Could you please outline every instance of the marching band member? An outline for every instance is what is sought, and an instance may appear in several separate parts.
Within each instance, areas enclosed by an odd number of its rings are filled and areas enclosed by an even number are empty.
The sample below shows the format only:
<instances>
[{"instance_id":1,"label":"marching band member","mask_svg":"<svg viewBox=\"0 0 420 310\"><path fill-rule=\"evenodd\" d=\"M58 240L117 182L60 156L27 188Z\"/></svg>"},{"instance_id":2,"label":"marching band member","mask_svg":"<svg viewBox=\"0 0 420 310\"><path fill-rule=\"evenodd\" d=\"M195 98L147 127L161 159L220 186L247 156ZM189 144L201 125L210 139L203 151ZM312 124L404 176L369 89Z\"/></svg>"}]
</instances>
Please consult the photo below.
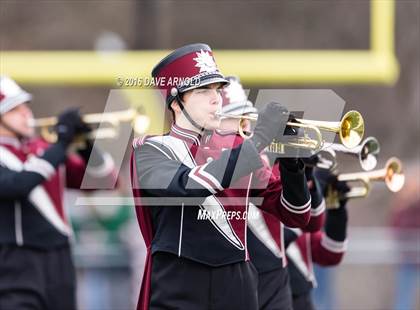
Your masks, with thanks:
<instances>
[{"instance_id":1,"label":"marching band member","mask_svg":"<svg viewBox=\"0 0 420 310\"><path fill-rule=\"evenodd\" d=\"M341 199L337 209L328 209L326 213L325 231L305 232L299 229L285 228L285 236L286 252L288 260L288 268L290 276L290 284L292 292L294 310L306 310L315 309L311 297L311 289L316 286L316 281L313 269L313 262L322 266L334 266L340 263L347 248L346 232L347 228L347 214L346 205L347 199ZM350 190L345 182L338 181L334 175L325 169L318 169L316 174L324 193L327 185L331 185L341 196Z\"/></svg>"},{"instance_id":2,"label":"marching band member","mask_svg":"<svg viewBox=\"0 0 420 310\"><path fill-rule=\"evenodd\" d=\"M66 152L75 137L90 130L82 121L77 110L69 110L59 115L57 128L58 142L49 145L44 139L34 137L34 129L28 124L32 117L32 112L28 104L33 97L21 88L9 77L0 77L0 292L0 309L75 309L75 274L69 246L69 240L72 230L63 206L63 191L65 183L72 188L79 188L85 172L99 178L106 177L113 173L113 165L109 158L101 154L88 143L87 148L82 150L77 154L67 155ZM87 162L91 154L93 166L87 169Z\"/></svg>"},{"instance_id":3,"label":"marching band member","mask_svg":"<svg viewBox=\"0 0 420 310\"><path fill-rule=\"evenodd\" d=\"M247 248L246 225L248 200L255 196L264 197L260 207L289 225L302 228L308 224L311 203L302 163L294 158L281 159L279 167L283 181L273 177L264 166L259 153L285 128L289 112L279 104L269 103L261 112L252 138L224 150L219 145L214 130L219 128L220 120L215 113L221 109L221 87L228 83L217 68L210 47L204 44L193 44L177 49L166 57L153 69L152 77L167 81L159 86L174 117L174 124L168 134L135 140L132 158L132 171L133 191L136 201L138 220L148 251L138 309L165 309L169 308L192 309L254 309L258 308L256 271L250 262ZM263 188L255 189L250 186L252 179L267 183ZM193 82L170 84L175 79ZM200 214L208 216L200 220Z\"/></svg>"},{"instance_id":4,"label":"marching band member","mask_svg":"<svg viewBox=\"0 0 420 310\"><path fill-rule=\"evenodd\" d=\"M292 309L292 297L290 289L288 269L286 268L288 264L288 260L286 256L284 236L285 236L285 225L269 214L256 210L255 211L260 213L259 217L249 218L248 225L248 245L251 261L255 266L258 272L259 278L258 292L259 302L259 309ZM321 194L320 189L315 177L305 167L305 172L308 182L308 187L310 192L312 204L310 222L304 227L296 230L307 232L317 231L322 228L324 218L325 202ZM275 171L276 165L274 165L273 171Z\"/></svg>"},{"instance_id":5,"label":"marching band member","mask_svg":"<svg viewBox=\"0 0 420 310\"><path fill-rule=\"evenodd\" d=\"M252 203L249 207L247 236L248 240L248 247L251 261L258 271L258 309L291 309L292 301L286 264L283 236L284 225L275 217L258 209ZM242 86L238 79L234 77L227 77L230 84L224 87L222 92L223 102L222 113L226 115L243 116L257 112L257 110L248 99ZM305 173L310 191L312 207L310 211L311 216L309 224L305 227L305 231L317 231L322 227L325 204L318 184L312 173L312 169L305 168ZM242 139L238 133L238 127L242 126L243 132L251 132L250 120L233 118L227 118L221 120L220 130L216 133L222 137L218 139L220 147L227 147L234 136L238 144ZM279 177L278 161L273 169L273 173ZM268 169L268 159L265 153L262 157Z\"/></svg>"}]
</instances>

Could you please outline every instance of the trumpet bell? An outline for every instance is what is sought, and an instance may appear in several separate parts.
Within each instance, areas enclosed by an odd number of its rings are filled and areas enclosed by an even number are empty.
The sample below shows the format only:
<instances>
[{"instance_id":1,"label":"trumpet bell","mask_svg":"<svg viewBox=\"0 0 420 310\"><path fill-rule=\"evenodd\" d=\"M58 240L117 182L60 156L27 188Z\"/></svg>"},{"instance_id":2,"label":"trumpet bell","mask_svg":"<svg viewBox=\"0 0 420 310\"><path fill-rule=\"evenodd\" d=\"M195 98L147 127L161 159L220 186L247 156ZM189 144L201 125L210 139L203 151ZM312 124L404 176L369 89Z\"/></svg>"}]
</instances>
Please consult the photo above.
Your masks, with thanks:
<instances>
[{"instance_id":1,"label":"trumpet bell","mask_svg":"<svg viewBox=\"0 0 420 310\"><path fill-rule=\"evenodd\" d=\"M332 153L332 157L335 162L335 152L338 152L358 157L360 165L364 171L371 171L376 167L377 163L377 157L380 151L380 145L377 139L371 136L366 138L361 144L354 148L350 149L347 148L341 144L335 143L324 148L319 154L324 155L327 151Z\"/></svg>"},{"instance_id":2,"label":"trumpet bell","mask_svg":"<svg viewBox=\"0 0 420 310\"><path fill-rule=\"evenodd\" d=\"M369 171L375 168L377 164L377 155L378 155L380 151L380 147L379 143L377 139L373 137L369 137L365 139L366 140L362 143L361 148L359 154L359 158L360 164L363 170L368 171Z\"/></svg>"},{"instance_id":3,"label":"trumpet bell","mask_svg":"<svg viewBox=\"0 0 420 310\"><path fill-rule=\"evenodd\" d=\"M402 172L402 165L400 160L394 157L388 160L386 164L386 172L384 180L389 190L393 192L397 192L401 190L404 185L405 181L405 177L403 173Z\"/></svg>"},{"instance_id":4,"label":"trumpet bell","mask_svg":"<svg viewBox=\"0 0 420 310\"><path fill-rule=\"evenodd\" d=\"M337 177L338 181L355 182L360 183L360 186L352 186L348 192L342 198L359 198L366 197L369 193L371 189L371 182L378 181L384 182L388 189L392 192L397 192L401 190L404 185L405 179L403 172L401 161L395 157L391 157L387 162L383 169L367 172L360 172L343 174L339 174ZM338 203L338 197L336 192L330 190L327 194L326 200L328 203L326 208L334 208Z\"/></svg>"},{"instance_id":5,"label":"trumpet bell","mask_svg":"<svg viewBox=\"0 0 420 310\"><path fill-rule=\"evenodd\" d=\"M343 117L341 121L339 132L340 141L345 147L350 148L354 148L360 143L363 138L364 134L364 122L363 118L359 112L353 110L347 112Z\"/></svg>"}]
</instances>

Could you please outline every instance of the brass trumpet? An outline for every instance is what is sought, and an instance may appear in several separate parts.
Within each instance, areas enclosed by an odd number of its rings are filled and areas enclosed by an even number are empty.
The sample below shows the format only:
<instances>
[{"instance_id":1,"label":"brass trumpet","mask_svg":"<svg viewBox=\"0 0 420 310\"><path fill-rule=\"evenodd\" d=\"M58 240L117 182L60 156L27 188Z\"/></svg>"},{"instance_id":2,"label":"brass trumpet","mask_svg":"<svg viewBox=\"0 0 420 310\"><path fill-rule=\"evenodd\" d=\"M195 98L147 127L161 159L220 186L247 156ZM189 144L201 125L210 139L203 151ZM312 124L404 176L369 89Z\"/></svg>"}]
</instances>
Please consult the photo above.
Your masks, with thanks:
<instances>
[{"instance_id":1,"label":"brass trumpet","mask_svg":"<svg viewBox=\"0 0 420 310\"><path fill-rule=\"evenodd\" d=\"M384 168L368 172L363 172L340 174L336 177L339 181L354 182L362 183L361 185L352 187L342 198L337 192L329 188L327 192L326 199L327 208L337 208L339 204L339 199L363 198L367 196L371 189L371 182L383 181L391 192L397 192L401 190L404 185L405 179L401 161L395 157L391 157L386 163Z\"/></svg>"},{"instance_id":2,"label":"brass trumpet","mask_svg":"<svg viewBox=\"0 0 420 310\"><path fill-rule=\"evenodd\" d=\"M321 121L301 119L296 119L296 122L289 121L286 125L293 127L304 128L304 137L298 137L283 144L290 147L302 148L317 151L322 149L324 142L321 131L333 132L339 135L341 144L348 148L355 148L361 141L364 134L364 121L362 115L356 111L348 111L339 122ZM256 121L258 117L258 114L240 115L235 115L227 113L217 113L216 115L221 118L227 118L240 119L241 121L238 131L243 138L249 138L249 135L247 135L243 132L241 124L244 120ZM309 138L306 130L313 130L316 137L315 139ZM272 149L278 149L281 153L282 147L276 147ZM272 142L278 144L280 143L274 142Z\"/></svg>"},{"instance_id":3,"label":"brass trumpet","mask_svg":"<svg viewBox=\"0 0 420 310\"><path fill-rule=\"evenodd\" d=\"M137 134L143 134L148 128L150 124L150 119L145 115L141 114L135 109L132 108L127 110L103 113L84 114L81 119L87 124L98 124L99 127L88 134L83 138L92 139L110 139L118 137L118 130L121 123L126 122L132 122L134 130ZM57 139L57 135L54 130L54 126L58 123L58 117L47 117L45 118L34 119L30 121L30 126L37 128L40 128L40 134L47 142L54 143Z\"/></svg>"},{"instance_id":4,"label":"brass trumpet","mask_svg":"<svg viewBox=\"0 0 420 310\"><path fill-rule=\"evenodd\" d=\"M331 170L335 169L337 165L336 156L336 152L341 152L353 156L357 156L360 164L363 170L369 171L375 168L377 163L377 157L380 151L380 145L378 141L375 137L368 137L359 145L354 148L350 149L347 148L342 145L335 143L326 147L320 151L319 156L320 165L316 164L319 168L323 168Z\"/></svg>"}]
</instances>

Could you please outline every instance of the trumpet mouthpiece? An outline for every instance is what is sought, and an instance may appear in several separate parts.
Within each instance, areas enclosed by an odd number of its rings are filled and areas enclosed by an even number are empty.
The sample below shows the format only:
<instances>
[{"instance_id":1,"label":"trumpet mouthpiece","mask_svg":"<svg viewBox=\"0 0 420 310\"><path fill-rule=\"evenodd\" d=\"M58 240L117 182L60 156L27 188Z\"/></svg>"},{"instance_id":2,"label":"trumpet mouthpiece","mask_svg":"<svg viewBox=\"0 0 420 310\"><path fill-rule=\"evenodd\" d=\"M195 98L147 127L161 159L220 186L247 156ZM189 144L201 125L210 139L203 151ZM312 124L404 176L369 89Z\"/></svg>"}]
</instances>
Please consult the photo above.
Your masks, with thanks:
<instances>
[{"instance_id":1,"label":"trumpet mouthpiece","mask_svg":"<svg viewBox=\"0 0 420 310\"><path fill-rule=\"evenodd\" d=\"M29 120L28 118L27 125L30 127L34 127L36 126L36 122L34 118L30 118Z\"/></svg>"}]
</instances>

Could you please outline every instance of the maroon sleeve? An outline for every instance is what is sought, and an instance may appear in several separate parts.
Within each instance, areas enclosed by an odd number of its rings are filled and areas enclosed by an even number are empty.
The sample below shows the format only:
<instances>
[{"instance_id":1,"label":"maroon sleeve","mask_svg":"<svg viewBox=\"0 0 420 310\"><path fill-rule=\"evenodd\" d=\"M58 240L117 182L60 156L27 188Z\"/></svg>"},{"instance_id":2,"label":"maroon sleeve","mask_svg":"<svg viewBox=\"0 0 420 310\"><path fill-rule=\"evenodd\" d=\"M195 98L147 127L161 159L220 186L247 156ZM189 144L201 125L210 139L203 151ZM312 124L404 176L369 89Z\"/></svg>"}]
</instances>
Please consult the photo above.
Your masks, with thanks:
<instances>
[{"instance_id":1,"label":"maroon sleeve","mask_svg":"<svg viewBox=\"0 0 420 310\"><path fill-rule=\"evenodd\" d=\"M319 231L311 234L311 250L312 258L313 262L318 264L322 266L331 266L338 265L341 261L343 257L346 250L346 241L337 241L330 238L324 233Z\"/></svg>"},{"instance_id":2,"label":"maroon sleeve","mask_svg":"<svg viewBox=\"0 0 420 310\"><path fill-rule=\"evenodd\" d=\"M76 189L80 189L82 183L86 168L86 164L84 160L79 156L75 154L70 154L67 159L65 163L66 169L66 186L69 188Z\"/></svg>"},{"instance_id":3,"label":"maroon sleeve","mask_svg":"<svg viewBox=\"0 0 420 310\"><path fill-rule=\"evenodd\" d=\"M309 222L307 226L303 228L303 231L308 232L316 232L320 230L321 230L325 223L325 201L323 197L319 200L316 193L314 193L312 189L310 190L311 196L311 201L310 218Z\"/></svg>"},{"instance_id":4,"label":"maroon sleeve","mask_svg":"<svg viewBox=\"0 0 420 310\"><path fill-rule=\"evenodd\" d=\"M283 183L280 177L280 173L272 173L272 169L263 161L264 167L256 171L254 175L253 186L256 195L264 198L262 203L259 207L265 211L275 216L287 226L302 228L308 224L310 217L311 201L305 178L303 171L293 172L282 169L283 179ZM275 164L273 172L276 168L279 172L279 166Z\"/></svg>"},{"instance_id":5,"label":"maroon sleeve","mask_svg":"<svg viewBox=\"0 0 420 310\"><path fill-rule=\"evenodd\" d=\"M84 159L77 154L70 154L67 159L66 164L66 187L74 189L92 190L105 189L114 189L117 185L117 174L111 157L107 154L103 164L99 167L93 168L88 168Z\"/></svg>"},{"instance_id":6,"label":"maroon sleeve","mask_svg":"<svg viewBox=\"0 0 420 310\"><path fill-rule=\"evenodd\" d=\"M306 232L316 232L320 230L323 226L325 221L325 216L324 212L314 215L312 213L313 207L311 210L310 219L308 225L302 229Z\"/></svg>"}]
</instances>

